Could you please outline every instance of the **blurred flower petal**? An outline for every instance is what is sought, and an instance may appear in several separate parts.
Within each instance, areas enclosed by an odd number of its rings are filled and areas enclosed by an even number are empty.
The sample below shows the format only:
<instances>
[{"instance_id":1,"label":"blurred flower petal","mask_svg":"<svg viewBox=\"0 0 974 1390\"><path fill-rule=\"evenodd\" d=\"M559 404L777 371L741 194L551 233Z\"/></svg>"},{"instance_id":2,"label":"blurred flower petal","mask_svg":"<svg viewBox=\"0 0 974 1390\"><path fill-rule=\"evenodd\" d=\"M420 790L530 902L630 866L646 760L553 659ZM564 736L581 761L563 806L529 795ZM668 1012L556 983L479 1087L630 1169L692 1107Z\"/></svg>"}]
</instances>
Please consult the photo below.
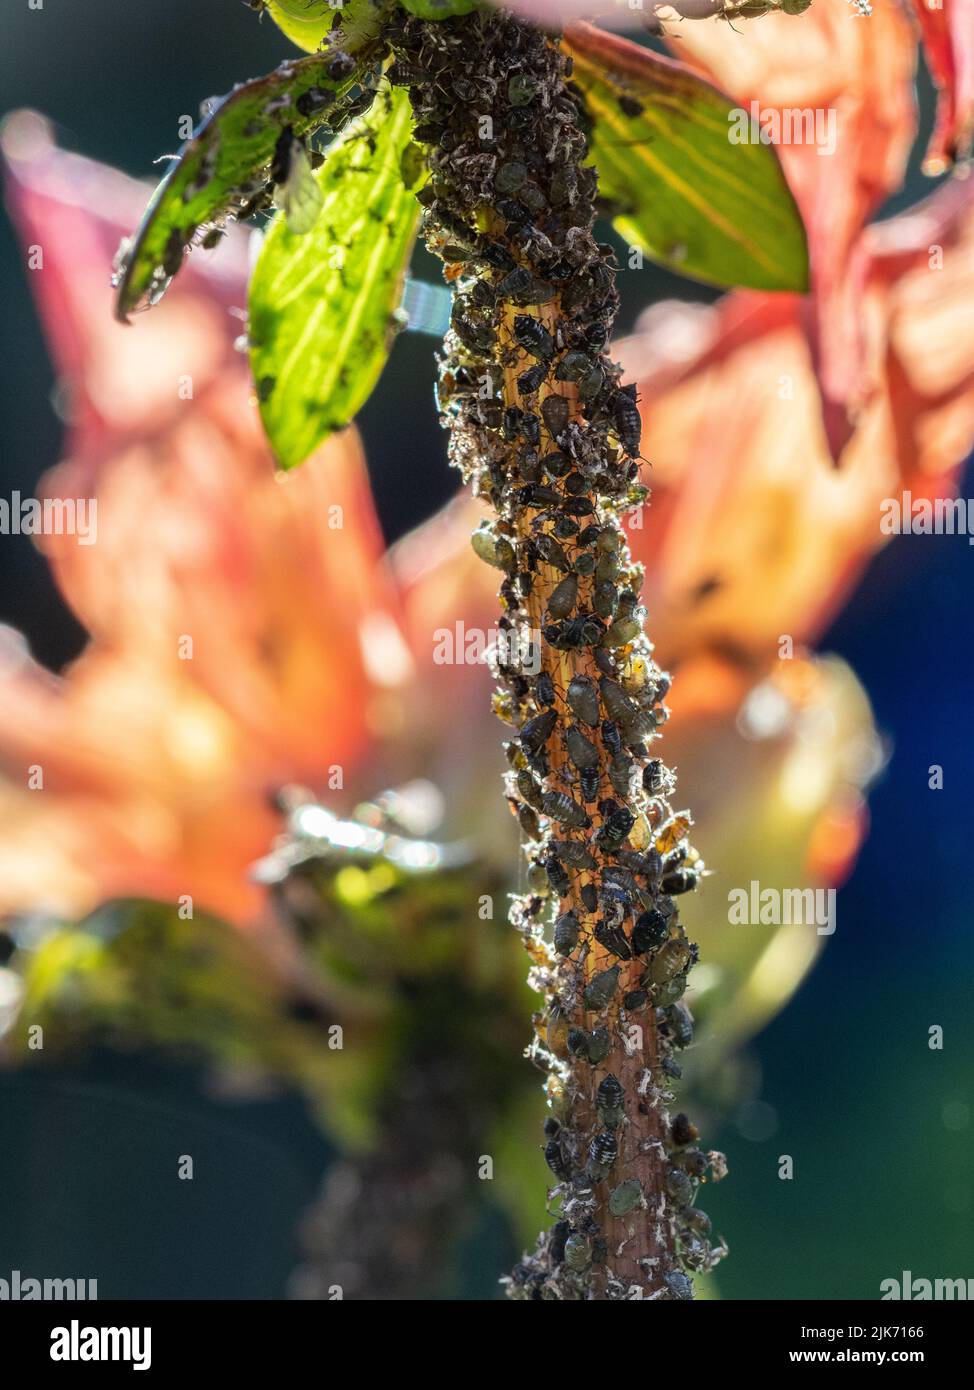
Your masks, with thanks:
<instances>
[{"instance_id":1,"label":"blurred flower petal","mask_svg":"<svg viewBox=\"0 0 974 1390\"><path fill-rule=\"evenodd\" d=\"M851 436L856 414L867 402L869 384L858 304L862 271L856 244L866 221L901 184L916 128L914 101L915 37L906 16L893 4L876 5L868 21L856 22L845 0L819 0L798 18L774 14L744 25L739 33L718 19L680 25L667 36L672 52L733 96L747 111L755 101L762 113L817 112L826 123L834 118L834 148L818 143L779 143L778 153L807 228L811 261L812 297L802 312L817 376L827 443L835 461Z\"/></svg>"},{"instance_id":2,"label":"blurred flower petal","mask_svg":"<svg viewBox=\"0 0 974 1390\"><path fill-rule=\"evenodd\" d=\"M44 496L97 502L95 541L82 545L74 534L47 535L42 542L63 592L92 637L89 646L63 679L42 671L13 640L0 667L0 814L4 822L3 909L51 908L76 915L111 895L194 896L199 906L238 920L252 920L263 901L246 870L268 847L279 821L270 796L288 782L338 786L389 721L389 704L411 673L411 658L399 635L396 598L380 564L383 550L358 437L352 429L335 437L295 475L277 475L260 430L245 360L232 350L231 306L245 301L246 246L232 235L220 271L199 252L157 313L127 329L111 321L108 282L117 238L145 191L113 171L56 150L39 118L22 116L3 138L11 168L10 199L27 244L43 247L43 268L32 273L59 364L77 385L69 457L40 484ZM43 768L43 789L28 790L28 769Z\"/></svg>"},{"instance_id":3,"label":"blurred flower petal","mask_svg":"<svg viewBox=\"0 0 974 1390\"><path fill-rule=\"evenodd\" d=\"M504 8L509 10L552 32L560 31L573 21L598 21L601 27L609 29L619 29L630 28L642 24L645 18L642 6L635 10L629 7L628 0L505 0ZM648 0L646 8L651 11L655 6Z\"/></svg>"},{"instance_id":4,"label":"blurred flower petal","mask_svg":"<svg viewBox=\"0 0 974 1390\"><path fill-rule=\"evenodd\" d=\"M692 915L693 934L707 968L702 989L692 983L687 1003L705 1026L698 1031L693 1063L697 1071L708 1064L712 1047L724 1057L729 1047L762 1027L787 1002L826 940L812 924L732 925L728 919L728 892L757 882L762 889L831 888L840 885L851 869L866 829L867 817L863 791L883 762L867 697L847 665L834 658L812 658L800 652L790 660L775 660L754 680L722 658L696 657L681 668L673 716L664 733L668 760L677 768L681 793L694 808L695 840L715 868L699 888ZM741 731L749 704L773 701L781 714L771 727Z\"/></svg>"},{"instance_id":5,"label":"blurred flower petal","mask_svg":"<svg viewBox=\"0 0 974 1390\"><path fill-rule=\"evenodd\" d=\"M974 292L974 186L959 182L940 189L926 204L869 230L864 238L862 317L867 365L873 389L836 470L832 469L797 297L740 293L727 296L711 309L670 303L654 307L616 350L628 374L639 382L652 497L629 534L635 553L647 566L646 599L662 657L675 662L703 645L765 657L785 635L800 643L817 638L885 537L880 528L881 502L908 490L918 497L950 496L974 440L974 327L965 308Z\"/></svg>"},{"instance_id":6,"label":"blurred flower petal","mask_svg":"<svg viewBox=\"0 0 974 1390\"><path fill-rule=\"evenodd\" d=\"M112 318L111 266L122 236L140 220L151 188L93 161L57 149L46 121L34 112L19 111L6 118L0 138L7 169L7 201L25 246L41 248L43 265L28 272L56 366L68 388L73 422L86 449L112 446L133 432L143 439L184 413L186 389L198 399L233 357L233 338L243 325L229 314L245 306L248 231L234 227L214 251L195 250L179 279L185 292L127 328Z\"/></svg>"},{"instance_id":7,"label":"blurred flower petal","mask_svg":"<svg viewBox=\"0 0 974 1390\"><path fill-rule=\"evenodd\" d=\"M911 0L920 27L927 63L939 91L936 125L926 155L924 171L932 175L939 174L970 154L974 133L974 0Z\"/></svg>"}]
</instances>

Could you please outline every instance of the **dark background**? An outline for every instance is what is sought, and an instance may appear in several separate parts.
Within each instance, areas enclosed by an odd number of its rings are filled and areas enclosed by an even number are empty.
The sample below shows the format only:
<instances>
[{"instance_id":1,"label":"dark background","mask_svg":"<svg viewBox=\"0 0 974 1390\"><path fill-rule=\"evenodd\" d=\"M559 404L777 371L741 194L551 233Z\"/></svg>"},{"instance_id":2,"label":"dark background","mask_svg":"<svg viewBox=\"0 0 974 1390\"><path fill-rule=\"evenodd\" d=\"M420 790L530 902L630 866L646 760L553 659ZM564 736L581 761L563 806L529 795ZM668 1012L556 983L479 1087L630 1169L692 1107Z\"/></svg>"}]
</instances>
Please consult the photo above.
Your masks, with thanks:
<instances>
[{"instance_id":1,"label":"dark background","mask_svg":"<svg viewBox=\"0 0 974 1390\"><path fill-rule=\"evenodd\" d=\"M733 1250L717 1279L724 1297L878 1297L880 1281L908 1269L928 1278L974 1277L970 1108L974 1033L970 1021L974 856L971 852L971 549L958 537L899 538L882 553L822 646L846 657L865 684L894 756L871 798L872 832L837 909L844 924L794 1002L751 1046L763 1079L760 1105L731 1118L716 1142L729 1153L733 1176L704 1203ZM231 1107L206 1099L196 1072L146 1058L103 1055L75 1069L0 1077L0 1273L98 1276L101 1297L278 1297L293 1262L293 1221L315 1190L329 1152L295 1096ZM4 0L0 29L0 110L31 105L54 120L63 145L147 178L157 155L174 149L176 121L206 97L269 69L293 50L269 21L260 22L239 0L47 0L39 12L22 0ZM432 339L405 333L361 422L380 513L389 540L431 513L454 489L432 403ZM4 359L0 382L0 491L29 493L60 452L61 426L49 402L53 380L12 229L0 216ZM84 641L27 538L4 536L0 545L0 619L25 631L36 654L56 670ZM453 1295L490 1297L506 1259L504 1232L490 1227L469 1246ZM654 297L710 297L701 287L649 270L623 279L623 330ZM197 1159L194 1183L178 1183L170 1169L174 1139ZM894 208L929 191L915 171ZM777 1180L778 1155L794 1156L795 1181ZM927 1028L944 1026L945 1051L927 1049ZM944 766L944 790L928 791L927 768ZM420 257L415 272L432 281L438 272ZM387 431L388 419L409 419L409 430ZM930 93L923 79L925 125L929 125Z\"/></svg>"}]
</instances>

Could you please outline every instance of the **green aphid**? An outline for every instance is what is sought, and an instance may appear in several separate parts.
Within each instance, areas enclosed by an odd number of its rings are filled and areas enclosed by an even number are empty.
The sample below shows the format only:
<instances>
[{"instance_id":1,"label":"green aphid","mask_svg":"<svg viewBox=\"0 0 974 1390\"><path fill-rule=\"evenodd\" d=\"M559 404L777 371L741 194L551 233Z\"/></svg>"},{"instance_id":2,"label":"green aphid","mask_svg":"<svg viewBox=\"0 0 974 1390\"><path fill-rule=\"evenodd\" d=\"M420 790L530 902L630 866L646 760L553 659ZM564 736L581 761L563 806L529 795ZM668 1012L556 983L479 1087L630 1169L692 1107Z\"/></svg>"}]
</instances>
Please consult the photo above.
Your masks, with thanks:
<instances>
[{"instance_id":1,"label":"green aphid","mask_svg":"<svg viewBox=\"0 0 974 1390\"><path fill-rule=\"evenodd\" d=\"M616 1216L623 1216L639 1205L642 1199L642 1190L639 1181L635 1179L629 1179L620 1184L612 1190L609 1200L609 1208L611 1213Z\"/></svg>"},{"instance_id":2,"label":"green aphid","mask_svg":"<svg viewBox=\"0 0 974 1390\"><path fill-rule=\"evenodd\" d=\"M575 1272L582 1272L590 1266L592 1255L592 1246L591 1241L586 1235L576 1232L567 1238L565 1245L564 1263Z\"/></svg>"}]
</instances>

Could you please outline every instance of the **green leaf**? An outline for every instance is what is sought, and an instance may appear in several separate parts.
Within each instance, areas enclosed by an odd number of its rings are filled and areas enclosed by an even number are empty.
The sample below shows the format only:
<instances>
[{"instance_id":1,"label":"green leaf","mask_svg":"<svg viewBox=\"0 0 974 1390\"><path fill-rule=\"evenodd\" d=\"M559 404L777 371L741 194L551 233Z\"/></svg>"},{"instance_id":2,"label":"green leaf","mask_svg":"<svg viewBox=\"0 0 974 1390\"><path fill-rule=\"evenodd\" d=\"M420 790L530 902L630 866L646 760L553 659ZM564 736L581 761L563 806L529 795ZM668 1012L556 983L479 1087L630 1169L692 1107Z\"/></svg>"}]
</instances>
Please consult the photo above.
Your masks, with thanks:
<instances>
[{"instance_id":1,"label":"green leaf","mask_svg":"<svg viewBox=\"0 0 974 1390\"><path fill-rule=\"evenodd\" d=\"M268 0L267 8L276 25L297 45L307 52L315 52L330 31L337 11L327 0Z\"/></svg>"},{"instance_id":2,"label":"green leaf","mask_svg":"<svg viewBox=\"0 0 974 1390\"><path fill-rule=\"evenodd\" d=\"M351 41L364 27L376 32L382 12L390 8L388 0L345 0L341 6L329 0L268 0L268 10L278 27L297 45L307 52L315 52L332 30L337 15L341 16L342 28Z\"/></svg>"},{"instance_id":3,"label":"green leaf","mask_svg":"<svg viewBox=\"0 0 974 1390\"><path fill-rule=\"evenodd\" d=\"M286 62L269 75L240 85L220 101L181 150L169 172L155 192L134 239L124 246L116 277L116 315L124 321L129 312L145 302L156 303L181 265L185 249L202 226L220 223L266 185L269 166L282 133L288 128L298 137L305 137L328 122L334 124L340 101L374 76L359 69L337 81L328 74L336 53L331 49L317 55ZM358 52L362 64L374 56L370 40L364 39Z\"/></svg>"},{"instance_id":4,"label":"green leaf","mask_svg":"<svg viewBox=\"0 0 974 1390\"><path fill-rule=\"evenodd\" d=\"M425 176L425 166L415 167L410 101L404 89L382 91L370 112L334 141L316 178L323 198L323 209L312 231L297 236L279 215L266 236L249 288L249 332L252 368L264 427L280 463L288 468L301 464L325 438L348 424L367 399L381 372L398 326L395 316L421 210L413 194Z\"/></svg>"},{"instance_id":5,"label":"green leaf","mask_svg":"<svg viewBox=\"0 0 974 1390\"><path fill-rule=\"evenodd\" d=\"M466 15L481 7L479 0L400 0L402 7L420 19L436 21L450 17Z\"/></svg>"},{"instance_id":6,"label":"green leaf","mask_svg":"<svg viewBox=\"0 0 974 1390\"><path fill-rule=\"evenodd\" d=\"M768 144L732 144L729 113L736 109L729 98L683 65L587 24L574 24L567 30L565 50L574 59L574 75L593 123L589 149L599 175L600 193L612 206L614 226L627 241L674 271L720 286L804 292L808 287L808 250L803 223L774 151Z\"/></svg>"}]
</instances>

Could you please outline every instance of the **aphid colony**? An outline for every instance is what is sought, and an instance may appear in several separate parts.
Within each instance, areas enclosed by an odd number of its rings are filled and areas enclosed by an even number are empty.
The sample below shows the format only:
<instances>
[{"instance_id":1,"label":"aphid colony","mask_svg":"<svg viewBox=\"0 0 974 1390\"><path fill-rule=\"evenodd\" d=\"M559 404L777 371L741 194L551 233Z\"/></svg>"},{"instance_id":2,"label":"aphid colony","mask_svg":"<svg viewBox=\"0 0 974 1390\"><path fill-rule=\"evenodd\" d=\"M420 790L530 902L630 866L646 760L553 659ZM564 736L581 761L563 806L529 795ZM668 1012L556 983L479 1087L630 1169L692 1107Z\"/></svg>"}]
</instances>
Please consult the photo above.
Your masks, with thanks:
<instances>
[{"instance_id":1,"label":"aphid colony","mask_svg":"<svg viewBox=\"0 0 974 1390\"><path fill-rule=\"evenodd\" d=\"M511 1296L543 1299L692 1297L687 1271L709 1268L724 1251L710 1245L708 1218L693 1205L699 1183L724 1173L720 1155L704 1153L686 1116L668 1117L669 1085L681 1075L674 1054L692 1040L692 1018L682 999L696 951L684 932L674 898L695 886L703 866L688 840L690 814L669 808L675 780L650 747L665 719L669 678L655 663L644 633L640 567L633 565L618 516L647 495L638 480L640 417L634 393L604 351L617 306L612 251L592 237L597 177L584 161L583 113L570 83L570 64L543 35L502 14L477 14L430 24L405 17L393 22L391 80L409 86L419 140L430 147L430 179L421 192L424 235L454 289L452 317L440 366L439 400L453 461L492 507L495 518L472 536L474 551L500 573L501 627L521 639L540 632L541 669L526 669L514 656L498 661L495 711L509 725L507 795L526 839L530 886L511 911L533 963L530 981L546 1001L529 1054L546 1073L549 1108L544 1147L559 1218L508 1280ZM527 640L513 641L506 653L538 650Z\"/></svg>"}]
</instances>

